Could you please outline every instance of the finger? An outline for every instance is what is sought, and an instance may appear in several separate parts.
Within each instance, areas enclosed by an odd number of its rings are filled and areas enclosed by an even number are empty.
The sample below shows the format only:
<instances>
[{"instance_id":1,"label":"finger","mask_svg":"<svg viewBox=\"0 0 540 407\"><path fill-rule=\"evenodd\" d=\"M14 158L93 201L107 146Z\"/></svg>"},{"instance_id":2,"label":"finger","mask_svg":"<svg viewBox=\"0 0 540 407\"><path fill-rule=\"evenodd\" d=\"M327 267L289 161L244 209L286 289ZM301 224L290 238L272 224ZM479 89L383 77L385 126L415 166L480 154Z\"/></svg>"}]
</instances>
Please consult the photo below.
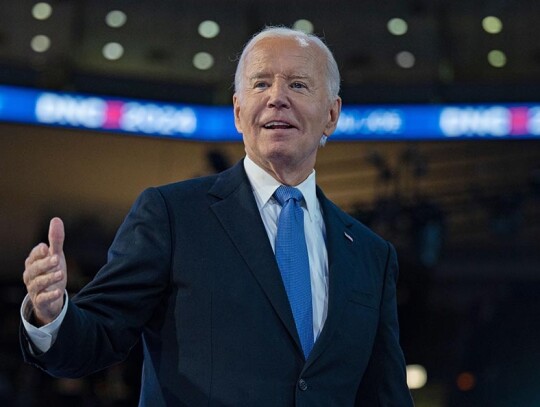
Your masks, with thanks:
<instances>
[{"instance_id":1,"label":"finger","mask_svg":"<svg viewBox=\"0 0 540 407\"><path fill-rule=\"evenodd\" d=\"M64 292L59 289L55 290L41 293L36 296L32 301L32 303L36 311L40 309L46 308L52 303L56 301L62 297Z\"/></svg>"},{"instance_id":2,"label":"finger","mask_svg":"<svg viewBox=\"0 0 540 407\"><path fill-rule=\"evenodd\" d=\"M48 248L46 244L44 243L40 243L32 249L28 257L25 261L25 267L28 268L34 262L39 259L41 259L48 255Z\"/></svg>"},{"instance_id":3,"label":"finger","mask_svg":"<svg viewBox=\"0 0 540 407\"><path fill-rule=\"evenodd\" d=\"M63 271L56 271L56 272L43 275L39 276L32 280L29 286L29 292L34 296L38 295L43 292L49 292L57 289L56 285L61 282L64 277Z\"/></svg>"},{"instance_id":4,"label":"finger","mask_svg":"<svg viewBox=\"0 0 540 407\"><path fill-rule=\"evenodd\" d=\"M61 219L56 217L51 219L50 223L49 232L49 242L50 250L51 254L61 254L63 250L63 246L65 235L64 229L64 225Z\"/></svg>"},{"instance_id":5,"label":"finger","mask_svg":"<svg viewBox=\"0 0 540 407\"><path fill-rule=\"evenodd\" d=\"M28 265L25 270L23 274L23 280L27 286L37 277L41 275L47 274L59 270L60 260L58 255L54 255L52 256L48 256L44 258L35 260Z\"/></svg>"}]
</instances>

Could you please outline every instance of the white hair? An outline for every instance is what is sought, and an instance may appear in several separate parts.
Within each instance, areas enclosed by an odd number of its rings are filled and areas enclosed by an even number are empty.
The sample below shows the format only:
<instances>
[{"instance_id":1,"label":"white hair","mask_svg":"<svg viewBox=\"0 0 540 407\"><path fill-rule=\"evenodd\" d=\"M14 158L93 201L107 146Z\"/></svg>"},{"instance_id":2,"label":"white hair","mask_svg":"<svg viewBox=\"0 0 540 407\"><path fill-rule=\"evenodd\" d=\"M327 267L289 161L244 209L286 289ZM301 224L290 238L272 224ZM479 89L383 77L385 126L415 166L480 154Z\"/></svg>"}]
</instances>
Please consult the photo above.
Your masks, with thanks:
<instances>
[{"instance_id":1,"label":"white hair","mask_svg":"<svg viewBox=\"0 0 540 407\"><path fill-rule=\"evenodd\" d=\"M297 40L302 47L313 44L319 47L324 53L326 57L326 78L328 94L330 99L335 99L338 97L340 88L340 76L337 64L331 51L321 39L315 35L305 33L301 31L285 27L277 26L268 26L251 38L245 46L240 56L236 70L234 85L236 93L243 89L243 74L245 61L246 57L256 44L263 39L268 38L293 38Z\"/></svg>"}]
</instances>

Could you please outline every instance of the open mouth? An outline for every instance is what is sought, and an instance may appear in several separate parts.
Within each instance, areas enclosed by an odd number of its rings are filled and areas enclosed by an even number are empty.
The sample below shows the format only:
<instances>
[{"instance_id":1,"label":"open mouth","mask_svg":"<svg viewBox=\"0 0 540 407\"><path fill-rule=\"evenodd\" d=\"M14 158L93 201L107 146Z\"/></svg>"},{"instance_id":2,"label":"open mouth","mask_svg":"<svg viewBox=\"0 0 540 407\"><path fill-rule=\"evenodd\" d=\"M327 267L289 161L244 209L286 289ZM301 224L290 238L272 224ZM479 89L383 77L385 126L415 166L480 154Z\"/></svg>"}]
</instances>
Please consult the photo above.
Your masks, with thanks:
<instances>
[{"instance_id":1,"label":"open mouth","mask_svg":"<svg viewBox=\"0 0 540 407\"><path fill-rule=\"evenodd\" d=\"M295 127L293 126L288 123L280 121L273 121L266 123L263 127L266 129L290 129Z\"/></svg>"}]
</instances>

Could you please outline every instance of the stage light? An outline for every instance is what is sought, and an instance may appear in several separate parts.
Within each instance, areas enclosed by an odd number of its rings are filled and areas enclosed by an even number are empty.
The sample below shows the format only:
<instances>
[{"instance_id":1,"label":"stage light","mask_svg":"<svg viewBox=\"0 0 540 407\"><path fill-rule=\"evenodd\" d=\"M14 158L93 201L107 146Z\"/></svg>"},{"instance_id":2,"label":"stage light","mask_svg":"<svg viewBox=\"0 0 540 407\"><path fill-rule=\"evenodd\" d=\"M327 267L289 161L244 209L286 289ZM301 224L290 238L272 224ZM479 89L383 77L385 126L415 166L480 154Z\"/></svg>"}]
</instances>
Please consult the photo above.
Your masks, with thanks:
<instances>
[{"instance_id":1,"label":"stage light","mask_svg":"<svg viewBox=\"0 0 540 407\"><path fill-rule=\"evenodd\" d=\"M205 20L200 23L198 27L198 33L204 38L210 39L215 37L219 34L220 30L220 27L218 23L214 21L210 20Z\"/></svg>"},{"instance_id":2,"label":"stage light","mask_svg":"<svg viewBox=\"0 0 540 407\"><path fill-rule=\"evenodd\" d=\"M50 48L51 42L49 37L45 35L37 35L32 38L30 46L36 52L41 53L45 52Z\"/></svg>"},{"instance_id":3,"label":"stage light","mask_svg":"<svg viewBox=\"0 0 540 407\"><path fill-rule=\"evenodd\" d=\"M415 64L415 57L411 52L407 51L401 51L396 55L395 60L398 65L403 68L407 69L412 68Z\"/></svg>"},{"instance_id":4,"label":"stage light","mask_svg":"<svg viewBox=\"0 0 540 407\"><path fill-rule=\"evenodd\" d=\"M487 58L490 65L497 68L501 68L505 66L507 62L507 58L504 52L500 50L491 50L488 54Z\"/></svg>"},{"instance_id":5,"label":"stage light","mask_svg":"<svg viewBox=\"0 0 540 407\"><path fill-rule=\"evenodd\" d=\"M214 63L214 59L212 55L206 52L200 52L196 54L195 54L193 58L193 64L197 69L202 70L206 70L210 69L213 65Z\"/></svg>"},{"instance_id":6,"label":"stage light","mask_svg":"<svg viewBox=\"0 0 540 407\"><path fill-rule=\"evenodd\" d=\"M485 31L490 34L497 34L501 32L503 27L502 22L500 19L494 16L486 16L482 21L482 26Z\"/></svg>"},{"instance_id":7,"label":"stage light","mask_svg":"<svg viewBox=\"0 0 540 407\"><path fill-rule=\"evenodd\" d=\"M299 19L293 24L293 28L301 31L307 34L311 34L314 30L314 26L311 21L310 21L306 19Z\"/></svg>"},{"instance_id":8,"label":"stage light","mask_svg":"<svg viewBox=\"0 0 540 407\"><path fill-rule=\"evenodd\" d=\"M406 21L400 18L393 18L388 21L387 26L388 31L393 35L400 36L406 34L408 30L408 25Z\"/></svg>"},{"instance_id":9,"label":"stage light","mask_svg":"<svg viewBox=\"0 0 540 407\"><path fill-rule=\"evenodd\" d=\"M108 26L112 28L117 28L121 27L125 24L127 20L127 16L123 11L117 10L113 10L106 14L105 21Z\"/></svg>"},{"instance_id":10,"label":"stage light","mask_svg":"<svg viewBox=\"0 0 540 407\"><path fill-rule=\"evenodd\" d=\"M32 15L35 19L40 20L45 20L49 18L51 16L52 12L52 6L49 4L45 2L39 2L34 5L32 9Z\"/></svg>"},{"instance_id":11,"label":"stage light","mask_svg":"<svg viewBox=\"0 0 540 407\"><path fill-rule=\"evenodd\" d=\"M456 382L456 384L459 390L464 391L469 391L473 389L475 387L476 383L476 377L470 372L463 372L458 375Z\"/></svg>"},{"instance_id":12,"label":"stage light","mask_svg":"<svg viewBox=\"0 0 540 407\"><path fill-rule=\"evenodd\" d=\"M102 53L105 58L109 60L116 60L120 59L123 55L124 53L124 49L122 45L118 43L114 42L110 42L105 45L102 50Z\"/></svg>"},{"instance_id":13,"label":"stage light","mask_svg":"<svg viewBox=\"0 0 540 407\"><path fill-rule=\"evenodd\" d=\"M427 373L426 369L422 366L417 364L407 365L406 369L407 383L409 389L419 389L425 386L427 382Z\"/></svg>"}]
</instances>

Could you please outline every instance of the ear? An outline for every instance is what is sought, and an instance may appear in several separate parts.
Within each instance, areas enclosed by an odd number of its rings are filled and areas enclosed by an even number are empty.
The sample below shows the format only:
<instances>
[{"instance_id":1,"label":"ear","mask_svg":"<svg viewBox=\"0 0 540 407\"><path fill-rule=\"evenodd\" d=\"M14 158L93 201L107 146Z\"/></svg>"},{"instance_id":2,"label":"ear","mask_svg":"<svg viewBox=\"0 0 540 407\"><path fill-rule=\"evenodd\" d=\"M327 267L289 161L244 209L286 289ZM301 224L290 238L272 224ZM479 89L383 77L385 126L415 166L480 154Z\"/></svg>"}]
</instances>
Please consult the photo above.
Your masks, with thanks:
<instances>
[{"instance_id":1,"label":"ear","mask_svg":"<svg viewBox=\"0 0 540 407\"><path fill-rule=\"evenodd\" d=\"M342 101L340 97L337 97L332 103L329 110L328 115L328 121L325 126L324 134L328 137L335 131L340 114L341 111Z\"/></svg>"},{"instance_id":2,"label":"ear","mask_svg":"<svg viewBox=\"0 0 540 407\"><path fill-rule=\"evenodd\" d=\"M233 95L233 102L234 116L235 126L237 130L239 133L243 133L242 128L240 116L240 109L241 109L238 95L235 92Z\"/></svg>"}]
</instances>

